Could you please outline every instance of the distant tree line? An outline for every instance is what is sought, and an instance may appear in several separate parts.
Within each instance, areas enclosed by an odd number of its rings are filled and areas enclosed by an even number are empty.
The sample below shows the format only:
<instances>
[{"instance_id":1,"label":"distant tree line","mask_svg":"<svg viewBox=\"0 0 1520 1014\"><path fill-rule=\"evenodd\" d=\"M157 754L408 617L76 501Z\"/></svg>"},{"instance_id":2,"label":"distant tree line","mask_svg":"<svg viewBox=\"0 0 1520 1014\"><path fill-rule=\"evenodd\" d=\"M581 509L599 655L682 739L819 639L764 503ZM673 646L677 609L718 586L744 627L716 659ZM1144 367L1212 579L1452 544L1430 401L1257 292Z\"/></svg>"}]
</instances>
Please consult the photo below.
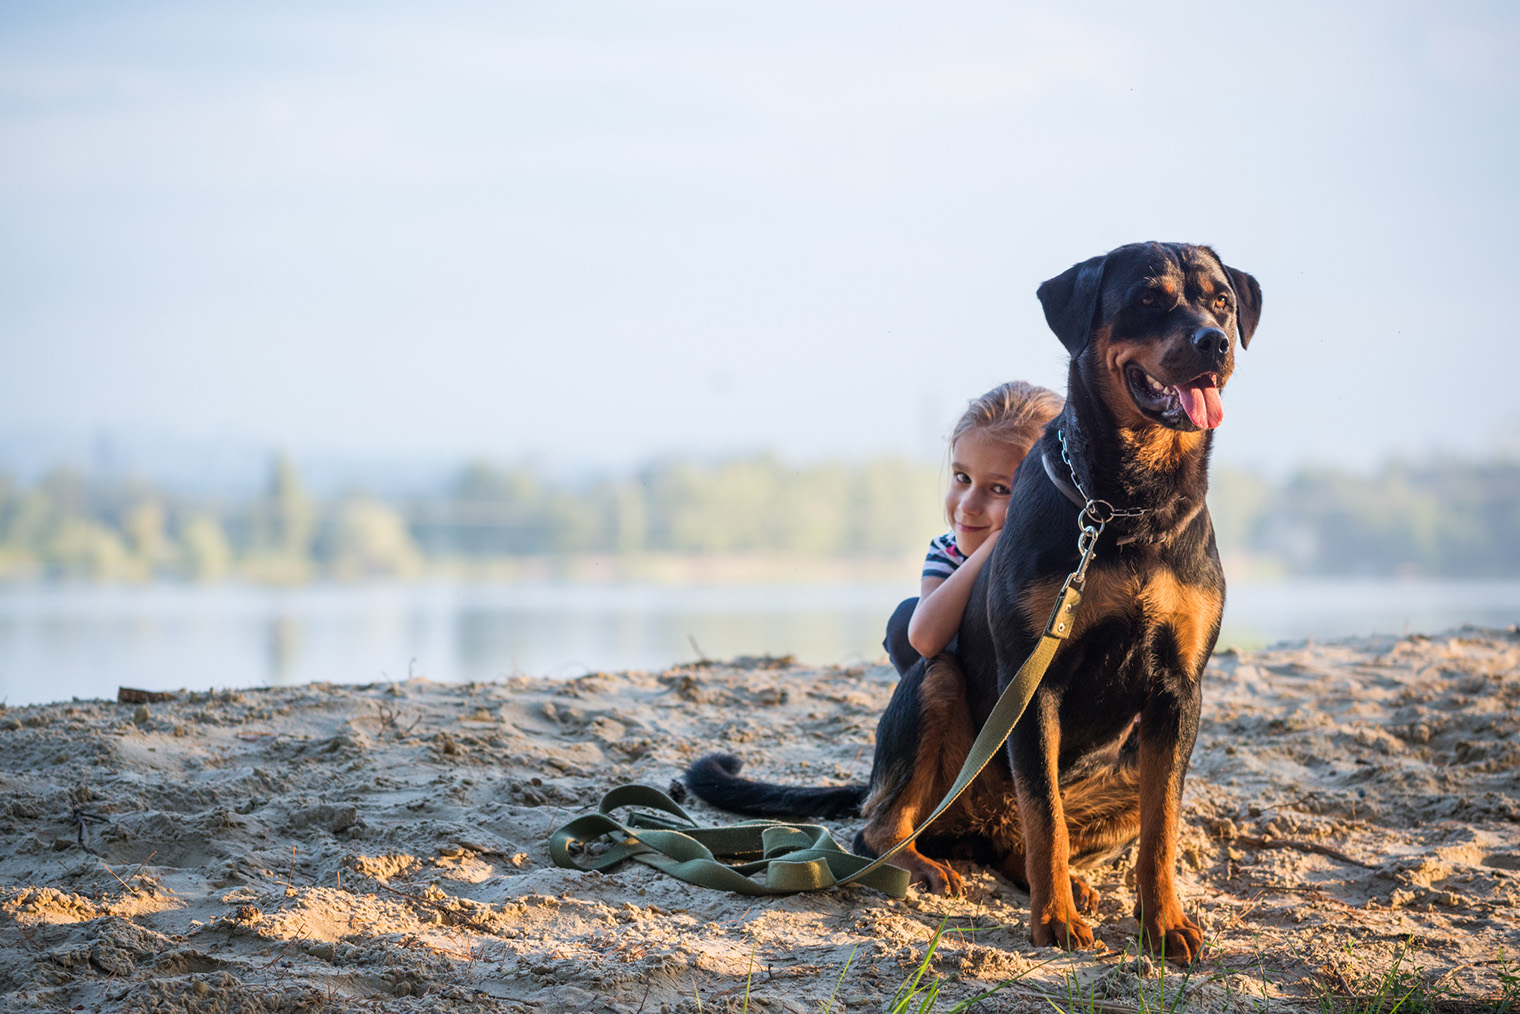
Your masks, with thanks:
<instances>
[{"instance_id":1,"label":"distant tree line","mask_svg":"<svg viewBox=\"0 0 1520 1014\"><path fill-rule=\"evenodd\" d=\"M1419 464L1393 463L1369 477L1321 468L1302 470L1277 485L1244 473L1227 473L1216 480L1210 499L1222 551L1252 557L1288 574L1310 575L1520 578L1520 462L1437 461Z\"/></svg>"},{"instance_id":2,"label":"distant tree line","mask_svg":"<svg viewBox=\"0 0 1520 1014\"><path fill-rule=\"evenodd\" d=\"M433 494L385 499L359 492L326 497L312 496L291 460L276 457L260 494L235 500L191 499L141 480L108 479L60 468L29 486L0 476L0 580L240 580L291 583L320 579L410 578L436 571L484 573L492 562L597 557L768 555L842 559L911 558L941 529L942 468L899 460L799 466L760 456L712 463L666 461L624 476L576 482L551 480L532 468L471 463ZM1210 499L1222 552L1260 572L1300 575L1394 575L1520 577L1520 463L1393 464L1370 476L1306 469L1278 483L1242 472L1217 471Z\"/></svg>"},{"instance_id":3,"label":"distant tree line","mask_svg":"<svg viewBox=\"0 0 1520 1014\"><path fill-rule=\"evenodd\" d=\"M359 494L321 503L308 494L294 466L284 457L274 460L265 494L232 503L186 498L139 480L101 479L66 468L56 469L30 488L0 476L0 580L59 579L129 580L182 579L213 581L234 577L261 582L298 583L321 577L417 576L425 563L402 515L393 506Z\"/></svg>"},{"instance_id":4,"label":"distant tree line","mask_svg":"<svg viewBox=\"0 0 1520 1014\"><path fill-rule=\"evenodd\" d=\"M577 482L553 482L531 468L470 464L433 495L386 500L360 492L314 498L289 459L275 458L263 493L234 503L185 498L142 481L95 479L73 470L57 469L29 488L0 476L0 579L215 580L230 578L287 584L317 579L410 578L437 569L468 573L499 561L595 556L793 554L833 558L904 555L936 533L940 476L937 467L897 460L791 466L766 456L706 464L674 460L648 466L632 476Z\"/></svg>"}]
</instances>

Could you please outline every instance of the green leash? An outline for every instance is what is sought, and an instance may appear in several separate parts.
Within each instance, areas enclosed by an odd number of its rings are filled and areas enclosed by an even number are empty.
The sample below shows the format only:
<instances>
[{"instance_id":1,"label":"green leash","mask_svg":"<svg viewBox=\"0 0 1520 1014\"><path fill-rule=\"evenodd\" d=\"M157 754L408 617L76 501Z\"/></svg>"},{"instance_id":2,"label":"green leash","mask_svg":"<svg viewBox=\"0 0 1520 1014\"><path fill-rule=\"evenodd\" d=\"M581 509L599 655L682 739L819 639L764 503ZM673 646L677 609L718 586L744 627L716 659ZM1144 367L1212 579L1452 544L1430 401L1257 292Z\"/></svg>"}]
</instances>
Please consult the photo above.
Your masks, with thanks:
<instances>
[{"instance_id":1,"label":"green leash","mask_svg":"<svg viewBox=\"0 0 1520 1014\"><path fill-rule=\"evenodd\" d=\"M859 883L898 898L906 896L910 872L889 863L957 800L1002 747L1026 709L1061 643L1070 635L1097 540L1109 520L1140 513L1115 511L1110 504L1088 498L1078 518L1080 563L1064 583L1041 639L999 698L972 745L957 778L932 814L889 850L871 861L847 851L822 826L759 819L726 826L700 826L662 791L638 784L617 787L604 797L596 813L582 816L552 833L549 853L557 866L601 872L630 858L693 884L753 896L789 894ZM652 807L670 816L635 812L624 824L611 816L614 810L631 806ZM601 840L607 847L600 855L577 861L576 850L585 858L587 847ZM766 876L763 885L750 877L763 870Z\"/></svg>"}]
</instances>

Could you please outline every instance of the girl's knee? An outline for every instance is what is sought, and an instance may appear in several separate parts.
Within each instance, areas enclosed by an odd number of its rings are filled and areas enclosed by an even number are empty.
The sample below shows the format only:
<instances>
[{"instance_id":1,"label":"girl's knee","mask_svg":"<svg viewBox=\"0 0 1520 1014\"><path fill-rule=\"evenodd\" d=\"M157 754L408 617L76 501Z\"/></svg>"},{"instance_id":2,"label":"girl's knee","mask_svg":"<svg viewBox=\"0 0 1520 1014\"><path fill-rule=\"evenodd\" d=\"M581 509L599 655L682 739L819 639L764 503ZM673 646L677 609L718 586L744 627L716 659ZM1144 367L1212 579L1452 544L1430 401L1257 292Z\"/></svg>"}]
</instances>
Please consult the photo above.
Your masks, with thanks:
<instances>
[{"instance_id":1,"label":"girl's knee","mask_svg":"<svg viewBox=\"0 0 1520 1014\"><path fill-rule=\"evenodd\" d=\"M896 608L888 622L883 647L900 675L913 665L920 657L909 641L908 634L909 623L919 600L914 597L905 600Z\"/></svg>"}]
</instances>

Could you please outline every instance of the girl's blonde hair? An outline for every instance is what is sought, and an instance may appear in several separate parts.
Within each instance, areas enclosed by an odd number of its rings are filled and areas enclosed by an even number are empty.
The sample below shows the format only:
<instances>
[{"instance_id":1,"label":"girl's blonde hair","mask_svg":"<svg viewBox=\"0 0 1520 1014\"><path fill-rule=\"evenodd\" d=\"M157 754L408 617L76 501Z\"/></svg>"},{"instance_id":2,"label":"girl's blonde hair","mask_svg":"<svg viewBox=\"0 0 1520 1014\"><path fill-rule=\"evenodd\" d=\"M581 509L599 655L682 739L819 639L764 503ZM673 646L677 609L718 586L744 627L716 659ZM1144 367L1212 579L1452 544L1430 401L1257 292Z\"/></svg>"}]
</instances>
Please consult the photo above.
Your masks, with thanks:
<instances>
[{"instance_id":1,"label":"girl's blonde hair","mask_svg":"<svg viewBox=\"0 0 1520 1014\"><path fill-rule=\"evenodd\" d=\"M996 439L1022 443L1027 449L1037 441L1047 423L1060 413L1064 405L1064 398L1049 389L1022 381L1013 381L1001 385L972 401L953 429L950 439L952 454L955 441L970 430L985 430Z\"/></svg>"}]
</instances>

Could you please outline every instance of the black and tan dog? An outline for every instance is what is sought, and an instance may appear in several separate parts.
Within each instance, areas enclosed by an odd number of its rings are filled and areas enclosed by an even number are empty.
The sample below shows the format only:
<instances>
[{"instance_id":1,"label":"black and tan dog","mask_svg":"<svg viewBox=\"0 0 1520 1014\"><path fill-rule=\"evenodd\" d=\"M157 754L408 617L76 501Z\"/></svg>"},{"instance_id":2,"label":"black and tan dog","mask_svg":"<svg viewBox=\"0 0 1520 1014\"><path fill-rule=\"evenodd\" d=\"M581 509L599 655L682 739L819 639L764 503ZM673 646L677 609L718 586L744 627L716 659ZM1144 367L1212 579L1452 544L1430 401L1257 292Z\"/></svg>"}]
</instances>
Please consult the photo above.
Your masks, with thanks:
<instances>
[{"instance_id":1,"label":"black and tan dog","mask_svg":"<svg viewBox=\"0 0 1520 1014\"><path fill-rule=\"evenodd\" d=\"M686 782L698 796L727 810L761 816L865 816L856 850L880 855L906 836L944 796L999 694L1039 640L1062 583L1077 567L1078 515L1088 497L1118 512L1100 536L1073 632L1059 650L1002 754L916 844L893 858L928 889L959 893L962 879L942 860L968 858L992 865L1030 891L1032 940L1040 945L1090 947L1095 894L1068 870L1104 858L1138 838L1137 913L1147 947L1183 964L1201 952L1202 932L1181 906L1174 883L1181 796L1199 719L1201 677L1217 637L1225 587L1205 498L1212 432L1224 416L1219 395L1234 369L1234 340L1246 347L1260 317L1259 284L1203 246L1149 243L1124 246L1073 267L1038 287L1047 322L1071 353L1067 405L1018 470L1003 533L976 584L962 624L957 654L920 663L904 675L880 722L869 785L807 788L772 785L738 778L739 760L712 754L691 765Z\"/></svg>"}]
</instances>

